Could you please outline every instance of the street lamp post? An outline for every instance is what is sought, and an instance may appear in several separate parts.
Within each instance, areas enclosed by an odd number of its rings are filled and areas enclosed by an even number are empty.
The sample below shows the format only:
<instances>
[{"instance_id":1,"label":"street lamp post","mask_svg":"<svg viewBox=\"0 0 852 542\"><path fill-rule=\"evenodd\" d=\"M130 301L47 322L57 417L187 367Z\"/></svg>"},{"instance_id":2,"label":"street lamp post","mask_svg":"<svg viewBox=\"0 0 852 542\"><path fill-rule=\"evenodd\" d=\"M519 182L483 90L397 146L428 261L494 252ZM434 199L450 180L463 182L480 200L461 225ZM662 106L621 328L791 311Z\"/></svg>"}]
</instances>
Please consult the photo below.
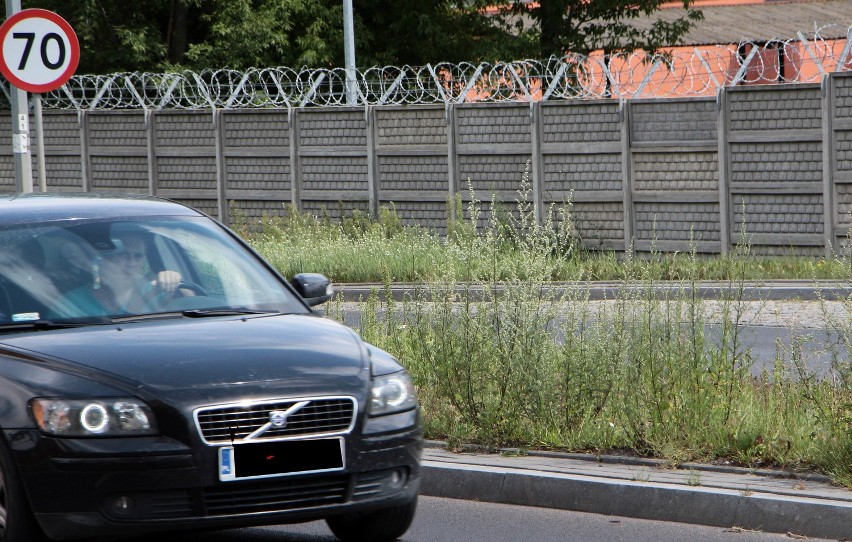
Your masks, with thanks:
<instances>
[{"instance_id":1,"label":"street lamp post","mask_svg":"<svg viewBox=\"0 0 852 542\"><path fill-rule=\"evenodd\" d=\"M353 13L352 0L343 0L344 30L344 46L345 60L347 105L352 106L357 105L357 89L355 59L354 30Z\"/></svg>"}]
</instances>

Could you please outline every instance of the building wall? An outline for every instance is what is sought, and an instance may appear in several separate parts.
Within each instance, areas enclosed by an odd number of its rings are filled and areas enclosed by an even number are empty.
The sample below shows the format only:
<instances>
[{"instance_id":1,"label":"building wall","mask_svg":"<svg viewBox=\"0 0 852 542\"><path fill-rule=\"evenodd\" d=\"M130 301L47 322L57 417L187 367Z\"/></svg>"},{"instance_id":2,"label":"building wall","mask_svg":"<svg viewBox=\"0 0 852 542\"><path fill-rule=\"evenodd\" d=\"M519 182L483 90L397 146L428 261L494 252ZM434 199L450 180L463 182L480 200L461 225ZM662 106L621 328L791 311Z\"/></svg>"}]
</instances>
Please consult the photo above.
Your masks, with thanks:
<instances>
[{"instance_id":1,"label":"building wall","mask_svg":"<svg viewBox=\"0 0 852 542\"><path fill-rule=\"evenodd\" d=\"M54 191L88 190L154 194L190 204L227 222L234 209L251 218L282 215L291 203L303 211L339 219L357 210L376 213L381 206L392 207L404 222L445 232L453 195L481 201L486 221L492 197L511 208L518 198L523 178L528 177L528 198L537 205L539 216L568 204L579 235L590 249L612 250L728 252L745 237L758 253L820 255L838 253L852 224L852 75L834 74L821 85L751 86L725 89L716 97L617 101L607 100L353 108L309 108L293 110L138 111L46 112L44 126L47 186ZM0 120L0 194L15 191L9 114Z\"/></svg>"}]
</instances>

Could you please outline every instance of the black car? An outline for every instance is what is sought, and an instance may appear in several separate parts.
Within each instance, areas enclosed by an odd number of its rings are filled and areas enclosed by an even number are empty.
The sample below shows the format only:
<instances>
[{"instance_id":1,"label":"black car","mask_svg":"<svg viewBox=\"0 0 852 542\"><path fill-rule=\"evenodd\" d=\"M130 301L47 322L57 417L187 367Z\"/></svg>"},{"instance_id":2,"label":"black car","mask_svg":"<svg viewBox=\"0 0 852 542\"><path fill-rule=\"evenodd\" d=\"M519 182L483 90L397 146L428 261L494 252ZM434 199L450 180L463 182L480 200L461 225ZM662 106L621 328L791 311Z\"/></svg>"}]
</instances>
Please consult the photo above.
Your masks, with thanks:
<instances>
[{"instance_id":1,"label":"black car","mask_svg":"<svg viewBox=\"0 0 852 542\"><path fill-rule=\"evenodd\" d=\"M329 279L317 274L296 275L289 283L224 225L186 206L153 197L30 194L0 198L0 542L138 535L153 531L262 525L325 519L334 534L343 540L391 540L405 533L413 518L417 502L422 444L418 402L409 376L391 355L361 340L351 329L314 313L311 307L330 297Z\"/></svg>"}]
</instances>

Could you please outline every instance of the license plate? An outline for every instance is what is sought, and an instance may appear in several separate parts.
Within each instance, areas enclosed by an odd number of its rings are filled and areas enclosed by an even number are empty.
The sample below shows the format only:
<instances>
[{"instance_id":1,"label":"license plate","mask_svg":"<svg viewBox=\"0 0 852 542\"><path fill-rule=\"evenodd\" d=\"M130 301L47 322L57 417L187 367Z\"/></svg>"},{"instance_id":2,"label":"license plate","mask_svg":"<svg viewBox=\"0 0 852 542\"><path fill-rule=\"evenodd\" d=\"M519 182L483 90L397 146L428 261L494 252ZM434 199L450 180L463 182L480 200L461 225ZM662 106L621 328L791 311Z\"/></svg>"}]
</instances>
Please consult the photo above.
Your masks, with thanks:
<instances>
[{"instance_id":1,"label":"license plate","mask_svg":"<svg viewBox=\"0 0 852 542\"><path fill-rule=\"evenodd\" d=\"M229 481L344 470L344 442L343 438L338 438L289 441L264 443L252 443L221 447L218 452L220 481Z\"/></svg>"}]
</instances>

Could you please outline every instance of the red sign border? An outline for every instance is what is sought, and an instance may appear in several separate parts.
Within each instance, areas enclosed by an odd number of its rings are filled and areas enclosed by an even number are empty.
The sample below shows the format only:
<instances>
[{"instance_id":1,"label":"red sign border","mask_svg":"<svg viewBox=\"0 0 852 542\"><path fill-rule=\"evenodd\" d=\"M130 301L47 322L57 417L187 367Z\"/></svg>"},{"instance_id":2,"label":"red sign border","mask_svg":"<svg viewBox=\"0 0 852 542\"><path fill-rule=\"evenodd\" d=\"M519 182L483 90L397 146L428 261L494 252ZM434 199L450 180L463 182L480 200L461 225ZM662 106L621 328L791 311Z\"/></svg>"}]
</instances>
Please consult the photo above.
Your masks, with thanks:
<instances>
[{"instance_id":1,"label":"red sign border","mask_svg":"<svg viewBox=\"0 0 852 542\"><path fill-rule=\"evenodd\" d=\"M0 47L5 40L6 36L13 26L24 19L37 18L47 19L56 24L64 31L70 43L71 49L70 53L71 57L67 69L52 82L43 84L30 84L20 79L11 72L0 54L0 72L12 85L23 90L34 93L41 93L55 90L67 82L74 74L79 63L80 55L80 46L76 34L70 24L58 14L48 10L37 8L29 8L16 13L7 19L0 27Z\"/></svg>"}]
</instances>

